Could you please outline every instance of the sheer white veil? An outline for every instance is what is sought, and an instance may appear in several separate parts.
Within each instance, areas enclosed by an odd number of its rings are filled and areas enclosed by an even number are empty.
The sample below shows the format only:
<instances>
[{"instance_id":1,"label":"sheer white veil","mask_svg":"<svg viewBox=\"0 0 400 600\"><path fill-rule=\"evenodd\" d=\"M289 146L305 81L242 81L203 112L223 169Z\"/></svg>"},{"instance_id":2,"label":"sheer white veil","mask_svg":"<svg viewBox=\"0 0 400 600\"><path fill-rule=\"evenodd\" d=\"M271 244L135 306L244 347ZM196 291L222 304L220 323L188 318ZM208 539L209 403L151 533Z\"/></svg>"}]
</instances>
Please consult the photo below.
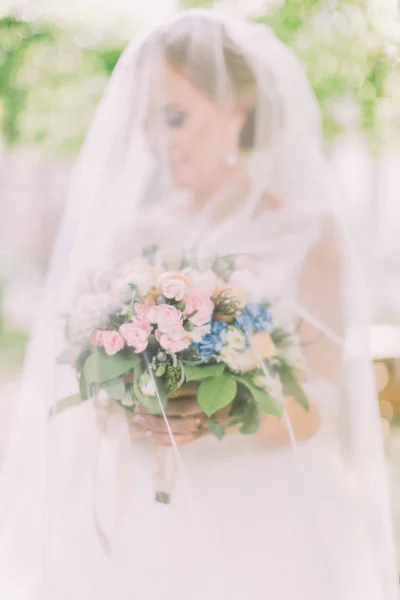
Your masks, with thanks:
<instances>
[{"instance_id":1,"label":"sheer white veil","mask_svg":"<svg viewBox=\"0 0 400 600\"><path fill-rule=\"evenodd\" d=\"M378 570L382 588L382 600L398 599L395 556L378 407L368 349L369 307L365 277L342 216L345 205L325 159L321 132L319 107L301 65L292 52L264 25L248 24L215 11L191 10L183 13L128 46L117 65L93 121L76 168L74 180L49 270L39 321L29 347L22 380L22 395L10 433L7 453L0 472L0 564L0 593L3 579L27 573L20 590L38 581L50 551L45 544L57 513L50 504L58 465L80 463L73 441L53 431L48 412L58 398L74 392L75 380L62 374L54 359L64 348L64 324L62 315L73 306L75 291L87 272L115 265L115 261L131 257L146 242L139 232L144 212L150 213L155 232L174 228L170 206L190 206L190 191L176 192L168 167L166 142L162 142L157 163L151 151L144 124L156 79L161 97L164 93L162 67L165 46L174 54L174 39L184 40L189 70L191 60L213 46L214 58L209 78L213 81L213 101L226 107L236 94L223 48L230 48L232 61L243 54L256 82L256 92L245 90L240 100L246 111L251 144L244 141L246 168L251 185L233 216L212 228L212 213L225 210L226 197L223 192L214 194L192 220L192 229L177 229L170 248L195 248L197 252L251 254L275 265L273 274L288 283L324 234L326 222L333 224L335 251L341 259L340 296L343 303L344 328L337 332L329 319L299 294L291 299L293 311L341 348L343 369L336 385L343 397L328 426L340 450L341 464L325 468L338 468L349 495L361 518L361 527L373 556L370 567ZM279 200L279 210L268 212L259 204L264 195ZM230 235L234 225L239 236Z\"/></svg>"}]
</instances>

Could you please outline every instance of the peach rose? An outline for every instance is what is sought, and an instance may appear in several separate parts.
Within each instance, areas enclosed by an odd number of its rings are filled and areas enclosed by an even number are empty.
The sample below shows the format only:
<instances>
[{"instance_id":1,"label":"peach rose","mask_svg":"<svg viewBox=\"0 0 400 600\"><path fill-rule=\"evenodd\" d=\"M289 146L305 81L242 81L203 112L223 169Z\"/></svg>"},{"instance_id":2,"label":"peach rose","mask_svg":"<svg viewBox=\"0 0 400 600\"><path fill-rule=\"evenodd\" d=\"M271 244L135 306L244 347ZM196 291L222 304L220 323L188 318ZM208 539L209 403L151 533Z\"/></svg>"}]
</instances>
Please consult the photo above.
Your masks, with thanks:
<instances>
[{"instance_id":1,"label":"peach rose","mask_svg":"<svg viewBox=\"0 0 400 600\"><path fill-rule=\"evenodd\" d=\"M277 352L276 348L273 342L270 334L266 333L257 333L251 337L251 343L253 348L257 355L264 359L269 359L276 356Z\"/></svg>"},{"instance_id":2,"label":"peach rose","mask_svg":"<svg viewBox=\"0 0 400 600\"><path fill-rule=\"evenodd\" d=\"M187 277L181 273L177 272L167 272L162 274L158 282L158 286L160 287L162 294L166 297L164 298L173 299L177 301L181 301L185 293L185 291L189 283L189 281Z\"/></svg>"},{"instance_id":3,"label":"peach rose","mask_svg":"<svg viewBox=\"0 0 400 600\"><path fill-rule=\"evenodd\" d=\"M107 354L111 356L115 354L119 351L123 349L125 345L125 340L123 336L119 332L114 330L108 331L103 331L102 339L104 348Z\"/></svg>"},{"instance_id":4,"label":"peach rose","mask_svg":"<svg viewBox=\"0 0 400 600\"><path fill-rule=\"evenodd\" d=\"M185 304L185 308L184 313L195 326L202 326L211 321L214 308L214 304L209 297L202 293L190 292L184 296L183 301Z\"/></svg>"}]
</instances>

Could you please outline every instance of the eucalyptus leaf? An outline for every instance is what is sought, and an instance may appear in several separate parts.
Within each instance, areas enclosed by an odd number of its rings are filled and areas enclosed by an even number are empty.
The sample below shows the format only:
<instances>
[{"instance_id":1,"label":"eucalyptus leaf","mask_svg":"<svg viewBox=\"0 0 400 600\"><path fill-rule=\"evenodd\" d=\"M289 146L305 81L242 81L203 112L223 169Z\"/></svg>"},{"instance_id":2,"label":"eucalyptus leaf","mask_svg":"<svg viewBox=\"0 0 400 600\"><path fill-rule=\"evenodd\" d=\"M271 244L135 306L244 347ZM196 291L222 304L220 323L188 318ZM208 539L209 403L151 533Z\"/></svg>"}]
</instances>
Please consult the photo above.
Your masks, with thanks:
<instances>
[{"instance_id":1,"label":"eucalyptus leaf","mask_svg":"<svg viewBox=\"0 0 400 600\"><path fill-rule=\"evenodd\" d=\"M111 399L117 400L121 400L124 398L126 390L125 382L122 376L117 378L107 381L103 383L103 388L107 393Z\"/></svg>"},{"instance_id":2,"label":"eucalyptus leaf","mask_svg":"<svg viewBox=\"0 0 400 600\"><path fill-rule=\"evenodd\" d=\"M232 375L225 373L218 377L209 377L200 384L197 395L197 400L199 405L206 414L209 417L221 409L229 405L233 400L236 394L237 389L237 385L236 381Z\"/></svg>"},{"instance_id":3,"label":"eucalyptus leaf","mask_svg":"<svg viewBox=\"0 0 400 600\"><path fill-rule=\"evenodd\" d=\"M221 423L217 422L218 421L208 420L207 423L208 428L220 441L224 438L226 431L225 433L225 428L223 427Z\"/></svg>"},{"instance_id":4,"label":"eucalyptus leaf","mask_svg":"<svg viewBox=\"0 0 400 600\"><path fill-rule=\"evenodd\" d=\"M236 375L235 378L248 389L251 394L253 398L261 407L268 415L274 416L278 418L282 418L284 413L283 406L279 403L277 399L271 396L267 391L260 388L256 386L248 376L240 376Z\"/></svg>"},{"instance_id":5,"label":"eucalyptus leaf","mask_svg":"<svg viewBox=\"0 0 400 600\"><path fill-rule=\"evenodd\" d=\"M286 396L290 396L294 398L305 410L309 411L310 407L308 399L306 395L298 381L294 373L289 370L285 369L280 372L280 376L283 386L283 394Z\"/></svg>"},{"instance_id":6,"label":"eucalyptus leaf","mask_svg":"<svg viewBox=\"0 0 400 600\"><path fill-rule=\"evenodd\" d=\"M90 395L90 390L85 377L82 373L79 379L79 387L80 393L82 400L86 400L86 399L90 398L91 394Z\"/></svg>"},{"instance_id":7,"label":"eucalyptus leaf","mask_svg":"<svg viewBox=\"0 0 400 600\"><path fill-rule=\"evenodd\" d=\"M70 365L75 363L82 351L81 347L71 346L61 353L56 359L56 363L60 365Z\"/></svg>"},{"instance_id":8,"label":"eucalyptus leaf","mask_svg":"<svg viewBox=\"0 0 400 600\"><path fill-rule=\"evenodd\" d=\"M105 382L114 379L131 370L140 359L135 355L128 356L120 354L119 353L109 357L103 350L97 350L90 355L87 359L84 366L84 374L88 382L104 383Z\"/></svg>"},{"instance_id":9,"label":"eucalyptus leaf","mask_svg":"<svg viewBox=\"0 0 400 600\"><path fill-rule=\"evenodd\" d=\"M262 422L263 417L261 407L254 401L249 401L244 411L240 433L245 435L249 435L257 433Z\"/></svg>"},{"instance_id":10,"label":"eucalyptus leaf","mask_svg":"<svg viewBox=\"0 0 400 600\"><path fill-rule=\"evenodd\" d=\"M49 410L49 417L51 418L57 416L57 414L61 413L68 409L78 405L84 402L84 400L80 394L75 394L58 400Z\"/></svg>"},{"instance_id":11,"label":"eucalyptus leaf","mask_svg":"<svg viewBox=\"0 0 400 600\"><path fill-rule=\"evenodd\" d=\"M86 349L81 352L76 360L76 367L79 372L83 370L86 359L90 356L91 352L91 350L90 349Z\"/></svg>"},{"instance_id":12,"label":"eucalyptus leaf","mask_svg":"<svg viewBox=\"0 0 400 600\"><path fill-rule=\"evenodd\" d=\"M222 363L218 363L220 364L198 366L186 365L184 366L185 374L185 379L187 382L192 381L204 379L210 377L218 377L222 375L226 366Z\"/></svg>"}]
</instances>

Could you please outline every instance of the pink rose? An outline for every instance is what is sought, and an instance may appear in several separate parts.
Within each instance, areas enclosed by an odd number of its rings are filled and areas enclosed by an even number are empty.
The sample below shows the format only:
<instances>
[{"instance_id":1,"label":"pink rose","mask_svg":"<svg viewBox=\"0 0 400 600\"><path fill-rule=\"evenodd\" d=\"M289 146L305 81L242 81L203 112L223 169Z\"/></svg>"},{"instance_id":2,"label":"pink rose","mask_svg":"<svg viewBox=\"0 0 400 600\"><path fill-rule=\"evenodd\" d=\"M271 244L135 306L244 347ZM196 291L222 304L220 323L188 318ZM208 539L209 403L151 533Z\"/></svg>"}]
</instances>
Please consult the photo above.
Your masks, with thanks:
<instances>
[{"instance_id":1,"label":"pink rose","mask_svg":"<svg viewBox=\"0 0 400 600\"><path fill-rule=\"evenodd\" d=\"M102 347L103 345L103 337L104 331L102 330L96 330L94 331L93 331L90 337L89 342L92 346L98 347Z\"/></svg>"},{"instance_id":2,"label":"pink rose","mask_svg":"<svg viewBox=\"0 0 400 600\"><path fill-rule=\"evenodd\" d=\"M136 353L140 353L144 351L148 344L148 339L152 329L151 325L142 324L139 322L131 322L124 324L120 327L120 331L123 337L126 341L127 345L133 347Z\"/></svg>"},{"instance_id":3,"label":"pink rose","mask_svg":"<svg viewBox=\"0 0 400 600\"><path fill-rule=\"evenodd\" d=\"M189 319L195 326L201 326L211 321L214 308L214 305L211 299L204 294L200 293L196 293L192 292L185 295L183 299L185 306L184 314L188 316L195 312Z\"/></svg>"},{"instance_id":4,"label":"pink rose","mask_svg":"<svg viewBox=\"0 0 400 600\"><path fill-rule=\"evenodd\" d=\"M186 331L182 327L175 331L167 333L162 333L159 329L155 333L156 337L161 347L168 352L172 352L174 353L179 352L187 348L191 345L192 341L190 337L188 336Z\"/></svg>"},{"instance_id":5,"label":"pink rose","mask_svg":"<svg viewBox=\"0 0 400 600\"><path fill-rule=\"evenodd\" d=\"M167 333L177 329L182 325L182 312L172 306L165 304L160 304L162 305L155 306L149 310L148 315L149 321L158 325L158 329L163 333Z\"/></svg>"},{"instance_id":6,"label":"pink rose","mask_svg":"<svg viewBox=\"0 0 400 600\"><path fill-rule=\"evenodd\" d=\"M135 317L141 321L143 323L149 323L148 314L150 310L154 305L155 304L148 299L141 303L135 303Z\"/></svg>"},{"instance_id":7,"label":"pink rose","mask_svg":"<svg viewBox=\"0 0 400 600\"><path fill-rule=\"evenodd\" d=\"M103 331L102 341L104 348L106 352L109 356L113 355L124 348L125 344L125 339L118 331L112 330L110 331Z\"/></svg>"}]
</instances>

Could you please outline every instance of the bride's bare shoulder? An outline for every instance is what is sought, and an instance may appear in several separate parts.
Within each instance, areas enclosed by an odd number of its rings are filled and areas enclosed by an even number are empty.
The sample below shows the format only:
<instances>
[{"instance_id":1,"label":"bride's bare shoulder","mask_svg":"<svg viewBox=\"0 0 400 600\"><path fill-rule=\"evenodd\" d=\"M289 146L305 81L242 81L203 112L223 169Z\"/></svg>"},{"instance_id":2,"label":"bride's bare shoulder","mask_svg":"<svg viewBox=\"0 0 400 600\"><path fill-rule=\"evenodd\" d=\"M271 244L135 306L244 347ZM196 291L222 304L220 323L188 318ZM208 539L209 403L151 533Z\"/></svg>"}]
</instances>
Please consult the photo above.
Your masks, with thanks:
<instances>
[{"instance_id":1,"label":"bride's bare shoulder","mask_svg":"<svg viewBox=\"0 0 400 600\"><path fill-rule=\"evenodd\" d=\"M278 197L270 192L268 190L262 194L258 203L255 211L256 215L263 214L267 212L274 212L279 210L283 207L282 203Z\"/></svg>"}]
</instances>

